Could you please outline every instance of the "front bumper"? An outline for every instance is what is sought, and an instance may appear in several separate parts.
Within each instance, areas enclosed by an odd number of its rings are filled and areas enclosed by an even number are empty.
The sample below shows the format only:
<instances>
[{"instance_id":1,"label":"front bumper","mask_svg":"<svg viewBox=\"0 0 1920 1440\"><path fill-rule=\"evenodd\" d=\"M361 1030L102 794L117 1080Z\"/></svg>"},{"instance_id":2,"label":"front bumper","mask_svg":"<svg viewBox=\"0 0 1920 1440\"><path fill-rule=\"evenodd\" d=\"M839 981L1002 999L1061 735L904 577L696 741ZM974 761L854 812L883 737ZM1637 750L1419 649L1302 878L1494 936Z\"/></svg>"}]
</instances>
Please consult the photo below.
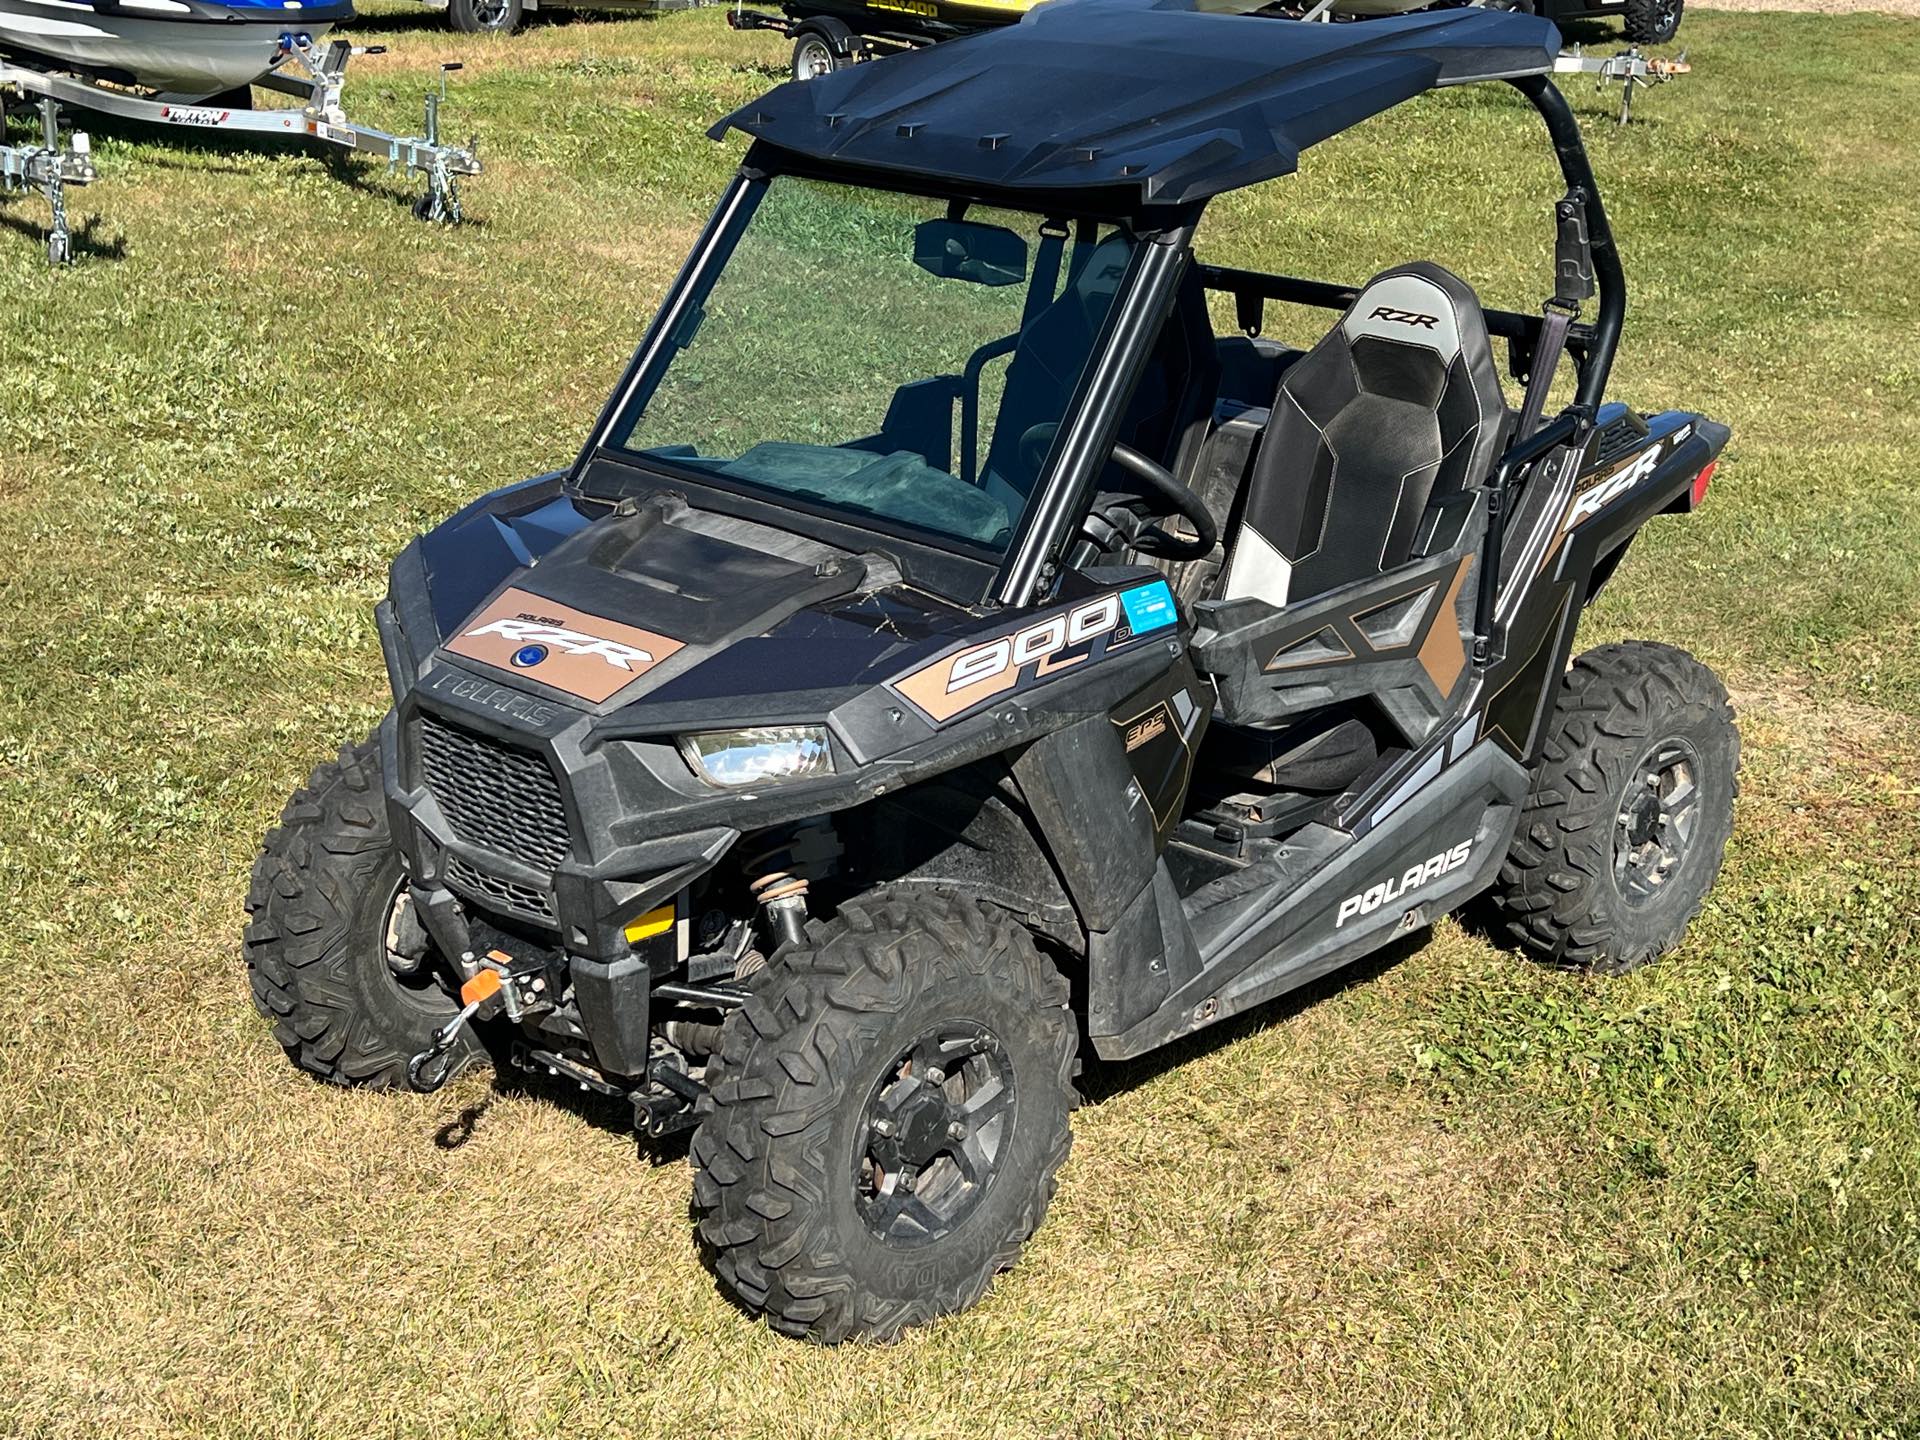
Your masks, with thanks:
<instances>
[{"instance_id":1,"label":"front bumper","mask_svg":"<svg viewBox=\"0 0 1920 1440\"><path fill-rule=\"evenodd\" d=\"M653 781L653 766L683 765L670 746L631 741L593 742L588 717L444 666L402 695L379 731L390 821L431 922L438 891L510 924L546 934L567 954L608 965L634 955L625 929L642 915L672 900L714 866L740 836L732 826L707 824L664 835L635 836L638 817L657 817L677 799ZM684 925L671 946L653 946L652 969L669 970L686 958Z\"/></svg>"}]
</instances>

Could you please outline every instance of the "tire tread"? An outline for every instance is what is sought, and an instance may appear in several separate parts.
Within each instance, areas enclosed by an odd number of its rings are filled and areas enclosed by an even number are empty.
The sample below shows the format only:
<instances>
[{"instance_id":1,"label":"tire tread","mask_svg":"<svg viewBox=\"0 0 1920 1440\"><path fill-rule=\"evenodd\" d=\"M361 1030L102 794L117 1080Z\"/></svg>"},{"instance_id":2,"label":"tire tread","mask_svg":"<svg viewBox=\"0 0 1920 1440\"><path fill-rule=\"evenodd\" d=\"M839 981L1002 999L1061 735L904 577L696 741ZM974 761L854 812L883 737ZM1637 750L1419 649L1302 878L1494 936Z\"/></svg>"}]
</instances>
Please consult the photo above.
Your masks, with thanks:
<instances>
[{"instance_id":1,"label":"tire tread","mask_svg":"<svg viewBox=\"0 0 1920 1440\"><path fill-rule=\"evenodd\" d=\"M250 875L242 946L253 1003L292 1062L309 1075L332 1084L377 1089L406 1088L405 1067L411 1051L357 996L350 961L356 906L382 855L390 851L377 738L342 747L335 759L320 765L284 805L278 824L267 832ZM458 1067L471 1062L475 1050L468 1036Z\"/></svg>"},{"instance_id":2,"label":"tire tread","mask_svg":"<svg viewBox=\"0 0 1920 1440\"><path fill-rule=\"evenodd\" d=\"M1046 1015L1059 1068L1054 1078L1070 1109L1076 1104L1077 1038L1065 981L1012 920L951 892L918 889L910 896L885 890L843 905L833 921L810 924L804 944L781 951L749 1001L723 1027L720 1050L709 1060L710 1097L692 1146L695 1216L716 1273L726 1287L780 1332L831 1344L855 1336L881 1340L976 1302L998 1271L1010 1267L1043 1218L1072 1142L1064 1116L1036 1176L1001 1176L1032 1187L1010 1226L992 1243L988 1264L907 1299L879 1297L862 1289L855 1264L833 1244L819 1151L845 1093L842 1057L862 1016L901 1010L913 998L916 960L994 976L1015 1001ZM937 943L916 946L916 931Z\"/></svg>"},{"instance_id":3,"label":"tire tread","mask_svg":"<svg viewBox=\"0 0 1920 1440\"><path fill-rule=\"evenodd\" d=\"M1614 779L1607 771L1633 764L1664 718L1696 708L1731 731L1735 771L1727 804L1738 794L1738 734L1730 701L1715 674L1684 650L1652 642L1635 641L1599 647L1576 658L1565 675L1527 799L1496 882L1481 903L1491 930L1536 960L1563 968L1622 974L1673 948L1700 909L1720 863L1716 856L1698 895L1677 919L1638 943L1621 946L1610 910Z\"/></svg>"}]
</instances>

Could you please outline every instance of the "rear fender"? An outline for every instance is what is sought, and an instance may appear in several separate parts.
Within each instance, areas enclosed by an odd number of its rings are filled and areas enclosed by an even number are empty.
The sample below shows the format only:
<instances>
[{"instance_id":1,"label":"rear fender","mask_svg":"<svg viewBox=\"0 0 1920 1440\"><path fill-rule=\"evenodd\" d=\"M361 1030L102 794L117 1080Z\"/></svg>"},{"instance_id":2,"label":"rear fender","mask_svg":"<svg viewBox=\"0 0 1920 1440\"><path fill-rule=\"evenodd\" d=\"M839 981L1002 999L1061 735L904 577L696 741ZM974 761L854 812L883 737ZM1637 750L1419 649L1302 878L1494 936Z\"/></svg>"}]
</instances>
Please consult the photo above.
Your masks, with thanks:
<instances>
[{"instance_id":1,"label":"rear fender","mask_svg":"<svg viewBox=\"0 0 1920 1440\"><path fill-rule=\"evenodd\" d=\"M1726 426L1688 412L1666 411L1649 419L1647 435L1632 449L1585 470L1578 476L1561 521L1561 537L1550 559L1549 573L1553 582L1575 582L1589 600L1610 575L1620 553L1647 521L1662 513L1686 513L1695 507L1694 479L1720 456L1730 433Z\"/></svg>"},{"instance_id":2,"label":"rear fender","mask_svg":"<svg viewBox=\"0 0 1920 1440\"><path fill-rule=\"evenodd\" d=\"M1634 443L1600 460L1603 438L1628 415L1624 407L1609 406L1576 477L1528 536L1518 536L1507 552L1508 573L1500 599L1502 645L1483 683L1482 730L1525 764L1536 756L1557 691L1557 679L1567 665L1581 610L1606 583L1641 526L1659 513L1692 508L1694 480L1719 457L1730 434L1726 426L1689 412L1667 411L1650 418Z\"/></svg>"}]
</instances>

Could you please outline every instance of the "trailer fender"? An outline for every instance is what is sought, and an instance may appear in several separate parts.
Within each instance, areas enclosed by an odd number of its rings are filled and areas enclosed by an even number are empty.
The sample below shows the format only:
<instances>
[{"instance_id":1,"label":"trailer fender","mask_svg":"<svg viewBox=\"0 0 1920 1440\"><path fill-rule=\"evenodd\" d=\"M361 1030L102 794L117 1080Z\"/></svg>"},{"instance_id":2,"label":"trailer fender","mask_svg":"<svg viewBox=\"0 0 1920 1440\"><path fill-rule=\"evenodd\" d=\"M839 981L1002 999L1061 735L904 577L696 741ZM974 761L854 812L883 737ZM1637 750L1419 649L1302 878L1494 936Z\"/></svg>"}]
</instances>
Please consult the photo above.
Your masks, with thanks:
<instances>
[{"instance_id":1,"label":"trailer fender","mask_svg":"<svg viewBox=\"0 0 1920 1440\"><path fill-rule=\"evenodd\" d=\"M829 16L811 17L795 27L791 34L796 41L807 34L818 34L828 42L835 54L843 58L855 58L860 52L860 43L852 31L842 20Z\"/></svg>"}]
</instances>

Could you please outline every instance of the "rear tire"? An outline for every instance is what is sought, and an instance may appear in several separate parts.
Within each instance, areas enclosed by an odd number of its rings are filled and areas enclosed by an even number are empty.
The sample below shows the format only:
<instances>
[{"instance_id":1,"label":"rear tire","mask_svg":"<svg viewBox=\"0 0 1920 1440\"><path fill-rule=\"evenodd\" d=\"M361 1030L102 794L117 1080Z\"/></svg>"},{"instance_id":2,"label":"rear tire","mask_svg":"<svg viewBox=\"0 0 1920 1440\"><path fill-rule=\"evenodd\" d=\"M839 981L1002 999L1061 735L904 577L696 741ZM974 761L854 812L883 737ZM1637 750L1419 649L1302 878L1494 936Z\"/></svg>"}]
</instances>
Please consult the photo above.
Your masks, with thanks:
<instances>
[{"instance_id":1,"label":"rear tire","mask_svg":"<svg viewBox=\"0 0 1920 1440\"><path fill-rule=\"evenodd\" d=\"M806 944L784 949L757 981L751 1002L728 1017L708 1072L711 1100L693 1143L695 1215L723 1287L781 1332L831 1344L856 1336L889 1341L905 1328L971 1306L1040 1224L1069 1150L1078 1036L1065 982L1018 924L963 897L932 891L883 894L847 904L832 922L810 928Z\"/></svg>"},{"instance_id":2,"label":"rear tire","mask_svg":"<svg viewBox=\"0 0 1920 1440\"><path fill-rule=\"evenodd\" d=\"M1683 12L1684 0L1626 0L1623 29L1626 38L1636 44L1665 44L1675 37Z\"/></svg>"},{"instance_id":3,"label":"rear tire","mask_svg":"<svg viewBox=\"0 0 1920 1440\"><path fill-rule=\"evenodd\" d=\"M433 1031L459 1010L452 975L420 931L401 914L405 875L388 827L377 741L344 749L291 798L254 864L246 905L245 955L255 1006L274 1026L274 1034L295 1066L330 1083L380 1089L407 1088L406 1060L430 1045ZM454 1043L451 1075L470 1066L484 1055L470 1028ZM402 926L409 932L401 947L419 959L410 976L398 975L388 949Z\"/></svg>"},{"instance_id":4,"label":"rear tire","mask_svg":"<svg viewBox=\"0 0 1920 1440\"><path fill-rule=\"evenodd\" d=\"M1726 691L1712 671L1682 650L1645 641L1600 647L1577 658L1564 679L1526 805L1495 886L1485 898L1493 931L1545 963L1612 974L1625 973L1675 949L1717 877L1732 827L1740 742Z\"/></svg>"},{"instance_id":5,"label":"rear tire","mask_svg":"<svg viewBox=\"0 0 1920 1440\"><path fill-rule=\"evenodd\" d=\"M520 29L523 17L523 0L448 0L448 18L450 27L457 32L472 34L489 33L509 35Z\"/></svg>"}]
</instances>

